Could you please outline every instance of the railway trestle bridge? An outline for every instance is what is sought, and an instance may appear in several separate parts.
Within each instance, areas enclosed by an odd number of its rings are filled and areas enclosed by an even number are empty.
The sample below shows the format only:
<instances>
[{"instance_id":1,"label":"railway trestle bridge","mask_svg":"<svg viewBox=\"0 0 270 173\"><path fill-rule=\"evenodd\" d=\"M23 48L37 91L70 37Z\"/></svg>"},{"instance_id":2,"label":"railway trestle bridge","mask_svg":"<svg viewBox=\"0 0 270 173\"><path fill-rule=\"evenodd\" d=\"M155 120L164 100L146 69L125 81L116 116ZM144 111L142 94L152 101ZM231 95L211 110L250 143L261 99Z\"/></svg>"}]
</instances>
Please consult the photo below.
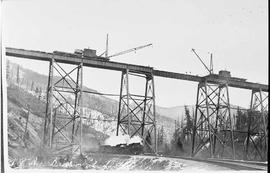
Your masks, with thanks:
<instances>
[{"instance_id":1,"label":"railway trestle bridge","mask_svg":"<svg viewBox=\"0 0 270 173\"><path fill-rule=\"evenodd\" d=\"M82 123L84 116L82 94L89 92L83 89L83 67L90 67L118 71L122 72L117 123L117 135L120 133L127 134L131 136L137 135L141 136L145 144L153 153L157 153L157 135L155 101L155 92L154 77L161 77L198 82L196 105L195 115L192 136L192 152L191 154L194 158L198 152L207 145L208 147L209 157L212 158L218 157L235 159L237 153L235 150L235 139L234 134L238 132L233 129L229 92L228 88L231 87L251 90L251 99L248 117L247 131L243 132L247 139L244 143L245 160L253 160L254 153L261 160L267 160L268 146L268 129L267 125L268 117L268 85L249 82L242 79L213 74L206 76L198 76L165 71L156 70L152 67L129 64L111 61L100 60L96 58L89 58L74 56L68 56L51 53L6 47L6 56L24 58L50 62L47 92L46 111L44 123L44 129L43 140L44 144L59 151L71 148L73 152L78 151L82 152L81 144L83 132ZM145 95L139 95L135 93L130 93L129 88L130 75L145 78ZM64 68L63 64L69 64L74 66L73 70L68 71ZM72 93L73 99L68 98L66 93ZM254 136L259 138L260 140L255 141ZM150 136L152 141L145 139ZM56 79L56 75L61 77Z\"/></svg>"}]
</instances>

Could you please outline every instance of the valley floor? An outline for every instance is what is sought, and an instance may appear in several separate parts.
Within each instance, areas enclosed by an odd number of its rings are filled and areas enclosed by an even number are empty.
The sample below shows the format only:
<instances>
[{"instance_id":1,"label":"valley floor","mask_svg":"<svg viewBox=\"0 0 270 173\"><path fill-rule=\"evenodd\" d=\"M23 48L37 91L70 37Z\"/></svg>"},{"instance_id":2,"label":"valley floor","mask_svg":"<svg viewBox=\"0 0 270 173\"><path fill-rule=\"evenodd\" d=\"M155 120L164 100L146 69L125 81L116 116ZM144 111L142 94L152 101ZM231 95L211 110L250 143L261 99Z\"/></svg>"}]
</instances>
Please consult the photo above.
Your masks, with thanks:
<instances>
[{"instance_id":1,"label":"valley floor","mask_svg":"<svg viewBox=\"0 0 270 173\"><path fill-rule=\"evenodd\" d=\"M175 158L157 157L153 156L135 155L134 156L128 155L102 154L98 153L89 153L82 156L78 155L71 158L65 156L52 158L46 161L43 161L36 158L32 160L28 159L14 161L11 163L11 167L18 168L37 169L35 168L52 169L79 169L102 170L131 170L135 171L140 170L149 171L147 170L166 171L182 171L180 170L189 171L214 171L219 170L228 171L233 169L206 163L195 161Z\"/></svg>"}]
</instances>

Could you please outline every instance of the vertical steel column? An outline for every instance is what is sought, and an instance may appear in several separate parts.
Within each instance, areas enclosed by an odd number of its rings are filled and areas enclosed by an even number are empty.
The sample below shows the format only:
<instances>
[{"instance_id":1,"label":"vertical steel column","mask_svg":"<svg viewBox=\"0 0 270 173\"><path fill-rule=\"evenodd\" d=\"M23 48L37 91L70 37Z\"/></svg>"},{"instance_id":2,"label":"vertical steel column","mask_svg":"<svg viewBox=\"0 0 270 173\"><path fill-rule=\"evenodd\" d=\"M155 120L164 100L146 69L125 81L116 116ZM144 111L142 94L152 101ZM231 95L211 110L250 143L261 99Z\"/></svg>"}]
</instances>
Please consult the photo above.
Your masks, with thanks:
<instances>
[{"instance_id":1,"label":"vertical steel column","mask_svg":"<svg viewBox=\"0 0 270 173\"><path fill-rule=\"evenodd\" d=\"M246 147L245 154L245 159L248 160L249 160L249 151L251 136L251 131L252 131L251 127L252 121L252 115L254 110L253 107L253 102L254 96L256 92L257 91L252 90L251 98L250 103L250 111L248 111L248 127L246 144L245 149Z\"/></svg>"},{"instance_id":2,"label":"vertical steel column","mask_svg":"<svg viewBox=\"0 0 270 173\"><path fill-rule=\"evenodd\" d=\"M132 125L131 118L131 113L132 108L130 108L130 102L129 83L129 69L126 69L126 70L122 72L121 81L120 93L119 104L118 114L117 129L117 135L119 135L120 128L123 130L124 134L128 134L129 136L133 135L131 133L131 123Z\"/></svg>"},{"instance_id":3,"label":"vertical steel column","mask_svg":"<svg viewBox=\"0 0 270 173\"><path fill-rule=\"evenodd\" d=\"M154 81L154 77L155 76L151 75L152 83L152 93L153 109L153 117L154 121L153 124L154 130L155 142L154 151L156 155L158 151L157 136L157 132L156 119L156 115L155 117L156 113L155 98L155 88Z\"/></svg>"},{"instance_id":4,"label":"vertical steel column","mask_svg":"<svg viewBox=\"0 0 270 173\"><path fill-rule=\"evenodd\" d=\"M83 91L82 93L83 85L83 62L80 65L80 73L81 71L80 78L80 101L79 99L80 103L79 101L80 111L80 135L79 142L80 154L82 154L82 141L83 129L82 118L84 114L83 107L84 106L83 103L84 103L83 100ZM83 57L82 60L83 61Z\"/></svg>"},{"instance_id":5,"label":"vertical steel column","mask_svg":"<svg viewBox=\"0 0 270 173\"><path fill-rule=\"evenodd\" d=\"M247 130L246 144L244 158L246 160L248 160L249 144L250 138L250 132L251 128L250 130L251 126L251 112L248 112L248 130L247 128L248 132ZM251 106L252 104L253 94L252 93L251 100Z\"/></svg>"},{"instance_id":6,"label":"vertical steel column","mask_svg":"<svg viewBox=\"0 0 270 173\"><path fill-rule=\"evenodd\" d=\"M49 101L50 99L49 103L50 111L50 126L49 124L50 128L49 126L50 133L49 138L49 145L51 149L52 147L53 131L53 112L54 114L53 109L53 98L54 86L54 82L53 77L54 73L52 72L54 72L53 67L54 69L54 61L56 60L52 59L51 74L51 78L50 76L51 80L50 93Z\"/></svg>"},{"instance_id":7,"label":"vertical steel column","mask_svg":"<svg viewBox=\"0 0 270 173\"><path fill-rule=\"evenodd\" d=\"M75 104L74 106L75 108L73 112L73 116L72 131L71 141L73 144L74 140L75 128L76 123L75 118L76 120L77 111L77 107L79 103L80 98L78 96L78 92L80 92L80 85L79 87L80 75L81 68L80 65L77 69L76 85L75 94Z\"/></svg>"},{"instance_id":8,"label":"vertical steel column","mask_svg":"<svg viewBox=\"0 0 270 173\"><path fill-rule=\"evenodd\" d=\"M227 95L227 106L229 107L227 107L229 119L230 123L229 121L230 129L231 145L232 149L233 159L235 159L235 151L234 138L234 134L233 125L231 113L230 101L229 96L228 85L226 82L225 87Z\"/></svg>"},{"instance_id":9,"label":"vertical steel column","mask_svg":"<svg viewBox=\"0 0 270 173\"><path fill-rule=\"evenodd\" d=\"M216 114L218 115L219 114L219 110L220 106L219 108L220 103L220 99L221 87L219 87L218 96L218 102L216 106ZM218 132L218 126L219 116L217 116L216 115L215 126L215 130L214 128L216 135ZM218 136L214 135L214 141L212 142L214 142L213 146L214 144L213 148L214 146L213 151L213 153L216 157L215 153L216 155L216 143L217 137Z\"/></svg>"},{"instance_id":10,"label":"vertical steel column","mask_svg":"<svg viewBox=\"0 0 270 173\"><path fill-rule=\"evenodd\" d=\"M119 129L121 121L121 109L122 111L121 106L122 106L121 102L122 104L123 94L122 96L123 88L124 76L124 72L122 72L121 75L120 93L119 100L118 114L117 123L117 129L116 136L120 135L119 134Z\"/></svg>"},{"instance_id":11,"label":"vertical steel column","mask_svg":"<svg viewBox=\"0 0 270 173\"><path fill-rule=\"evenodd\" d=\"M194 157L195 155L195 145L196 139L195 141L197 130L197 123L198 109L199 99L200 87L201 83L198 83L197 90L197 95L196 99L195 112L193 124L194 124L193 127L192 140L192 144L191 157Z\"/></svg>"},{"instance_id":12,"label":"vertical steel column","mask_svg":"<svg viewBox=\"0 0 270 173\"><path fill-rule=\"evenodd\" d=\"M145 144L151 149L152 153L153 151L156 155L158 150L157 147L158 147L157 140L157 133L156 120L155 97L155 93L154 76L152 74L146 75L146 77L147 83L146 81L147 87L147 94L145 95L146 103L144 111L145 115L144 123L144 129L147 129L148 134L145 135L149 135L150 133L151 138L153 137L154 142L148 143L148 142L145 137Z\"/></svg>"},{"instance_id":13,"label":"vertical steel column","mask_svg":"<svg viewBox=\"0 0 270 173\"><path fill-rule=\"evenodd\" d=\"M145 122L146 111L147 101L148 89L148 85L149 79L148 78L150 77L146 76L146 79L145 92L144 105L143 112L142 127L142 136L144 136Z\"/></svg>"},{"instance_id":14,"label":"vertical steel column","mask_svg":"<svg viewBox=\"0 0 270 173\"><path fill-rule=\"evenodd\" d=\"M213 146L212 137L211 128L210 123L211 125L210 118L209 110L208 95L209 95L207 87L207 81L204 81L205 95L206 111L206 120L208 128L208 132L210 144L210 156L212 159L213 155Z\"/></svg>"},{"instance_id":15,"label":"vertical steel column","mask_svg":"<svg viewBox=\"0 0 270 173\"><path fill-rule=\"evenodd\" d=\"M53 72L53 60L51 60L49 66L49 70L48 81L47 90L46 103L46 107L44 121L44 125L43 140L43 144L46 145L48 140L49 139L45 137L49 137L48 133L50 120L49 118L50 114L49 116L50 109L50 107L51 109L50 104L52 100L52 88Z\"/></svg>"},{"instance_id":16,"label":"vertical steel column","mask_svg":"<svg viewBox=\"0 0 270 173\"><path fill-rule=\"evenodd\" d=\"M266 149L266 153L268 153L268 137L267 126L265 118L265 110L263 102L264 102L262 95L262 90L260 89L259 93L260 105L261 109L260 110L262 115L263 127L265 138L264 142L265 142Z\"/></svg>"},{"instance_id":17,"label":"vertical steel column","mask_svg":"<svg viewBox=\"0 0 270 173\"><path fill-rule=\"evenodd\" d=\"M53 113L52 126L52 134L54 134L55 130L55 123L57 115L56 111L58 110L54 109ZM51 138L52 142L54 139L54 135L52 135L52 140Z\"/></svg>"},{"instance_id":18,"label":"vertical steel column","mask_svg":"<svg viewBox=\"0 0 270 173\"><path fill-rule=\"evenodd\" d=\"M227 94L228 108L227 108L229 112L230 129L231 135L231 144L232 142L231 146L232 145L233 158L235 161L235 152L234 137L234 128L233 130L234 124L232 123L235 123L231 120L233 119L231 113L231 109L230 100L229 91L228 84L225 84Z\"/></svg>"},{"instance_id":19,"label":"vertical steel column","mask_svg":"<svg viewBox=\"0 0 270 173\"><path fill-rule=\"evenodd\" d=\"M127 107L128 123L128 135L131 136L131 119L130 108L129 110L130 106L129 101L130 97L129 88L129 69L126 69L126 73L125 76L126 82L125 80L126 84L126 95L127 99L126 100Z\"/></svg>"}]
</instances>

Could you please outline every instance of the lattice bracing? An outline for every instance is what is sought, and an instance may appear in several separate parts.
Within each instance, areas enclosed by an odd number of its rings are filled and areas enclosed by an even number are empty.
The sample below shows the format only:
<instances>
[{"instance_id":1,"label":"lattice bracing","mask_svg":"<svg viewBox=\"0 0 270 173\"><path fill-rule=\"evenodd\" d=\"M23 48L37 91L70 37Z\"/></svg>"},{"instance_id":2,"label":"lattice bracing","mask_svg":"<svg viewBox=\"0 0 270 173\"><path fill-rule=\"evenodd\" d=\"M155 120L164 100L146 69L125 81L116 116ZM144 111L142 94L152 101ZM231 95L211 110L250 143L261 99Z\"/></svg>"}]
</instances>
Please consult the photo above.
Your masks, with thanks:
<instances>
[{"instance_id":1,"label":"lattice bracing","mask_svg":"<svg viewBox=\"0 0 270 173\"><path fill-rule=\"evenodd\" d=\"M267 160L268 156L268 93L266 93L260 90L252 90L250 109L248 112L248 127L247 136L245 142L245 159L248 160L260 160L264 161Z\"/></svg>"},{"instance_id":2,"label":"lattice bracing","mask_svg":"<svg viewBox=\"0 0 270 173\"><path fill-rule=\"evenodd\" d=\"M47 93L47 99L45 119L44 126L44 136L43 140L44 144L58 151L60 151L68 149L72 149L72 153L80 149L81 144L81 127L82 105L82 74L83 64L81 63L77 65L69 71L65 70L64 66L53 59L50 64Z\"/></svg>"},{"instance_id":3,"label":"lattice bracing","mask_svg":"<svg viewBox=\"0 0 270 173\"><path fill-rule=\"evenodd\" d=\"M156 130L155 107L154 81L152 74L141 75L137 75L130 72L127 70L122 72L120 93L119 106L118 118L117 129L117 136L120 133L127 134L131 137L136 136L140 136L143 140L144 144L153 152L156 152ZM129 75L134 75L145 78L146 83L145 86L145 95L139 95L131 94L129 90Z\"/></svg>"},{"instance_id":4,"label":"lattice bracing","mask_svg":"<svg viewBox=\"0 0 270 173\"><path fill-rule=\"evenodd\" d=\"M233 124L230 109L229 94L228 87L225 82L225 84L210 84L206 82L200 82L198 86L195 116L193 132L192 143L192 156L194 156L198 153L207 151L210 157L233 158L235 157L233 137Z\"/></svg>"}]
</instances>

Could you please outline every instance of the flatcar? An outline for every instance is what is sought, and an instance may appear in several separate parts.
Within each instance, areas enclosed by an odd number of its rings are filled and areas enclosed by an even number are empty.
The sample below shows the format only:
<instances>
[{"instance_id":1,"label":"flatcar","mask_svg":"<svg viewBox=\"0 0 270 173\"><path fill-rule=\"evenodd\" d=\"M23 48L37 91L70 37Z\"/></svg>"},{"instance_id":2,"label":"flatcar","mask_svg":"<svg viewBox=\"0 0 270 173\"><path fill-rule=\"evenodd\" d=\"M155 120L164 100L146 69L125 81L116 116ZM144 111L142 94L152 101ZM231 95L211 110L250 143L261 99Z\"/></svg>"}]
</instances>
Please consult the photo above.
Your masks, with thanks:
<instances>
[{"instance_id":1,"label":"flatcar","mask_svg":"<svg viewBox=\"0 0 270 173\"><path fill-rule=\"evenodd\" d=\"M247 79L235 77L231 77L232 80L241 82L245 82Z\"/></svg>"},{"instance_id":2,"label":"flatcar","mask_svg":"<svg viewBox=\"0 0 270 173\"><path fill-rule=\"evenodd\" d=\"M81 58L81 57L93 60L106 61L110 61L108 60L110 59L99 56L96 55L96 50L88 49L80 50L82 49L77 49L73 52L75 53L71 53L59 51L54 51L53 53L56 55L64 56L69 57L74 57Z\"/></svg>"},{"instance_id":3,"label":"flatcar","mask_svg":"<svg viewBox=\"0 0 270 173\"><path fill-rule=\"evenodd\" d=\"M240 82L244 82L247 80L243 78L233 77L229 76L231 75L217 74L211 74L207 76L211 76L211 78L219 79L223 79L223 78L235 81Z\"/></svg>"},{"instance_id":4,"label":"flatcar","mask_svg":"<svg viewBox=\"0 0 270 173\"><path fill-rule=\"evenodd\" d=\"M58 51L54 51L53 54L62 56L71 57L80 57L80 55L66 52Z\"/></svg>"}]
</instances>

